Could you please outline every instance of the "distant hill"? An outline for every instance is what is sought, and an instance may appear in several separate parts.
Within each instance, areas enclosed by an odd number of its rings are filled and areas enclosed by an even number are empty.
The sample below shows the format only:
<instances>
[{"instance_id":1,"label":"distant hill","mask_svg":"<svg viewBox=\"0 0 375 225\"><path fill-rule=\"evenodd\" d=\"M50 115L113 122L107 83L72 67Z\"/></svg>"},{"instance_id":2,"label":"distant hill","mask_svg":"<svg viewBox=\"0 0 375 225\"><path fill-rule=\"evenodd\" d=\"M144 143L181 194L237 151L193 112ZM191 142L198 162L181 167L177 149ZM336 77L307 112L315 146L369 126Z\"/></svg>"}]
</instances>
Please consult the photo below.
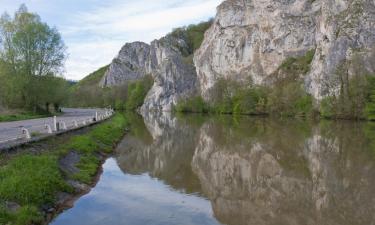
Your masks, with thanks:
<instances>
[{"instance_id":1,"label":"distant hill","mask_svg":"<svg viewBox=\"0 0 375 225\"><path fill-rule=\"evenodd\" d=\"M70 91L69 105L75 107L85 107L102 106L102 101L103 90L99 87L99 83L102 78L110 65L108 65L103 67L90 74L83 79L77 82L71 86Z\"/></svg>"},{"instance_id":2,"label":"distant hill","mask_svg":"<svg viewBox=\"0 0 375 225\"><path fill-rule=\"evenodd\" d=\"M74 88L76 89L85 86L89 86L98 85L100 81L109 67L109 65L105 65L107 66L102 67L88 75L84 78L76 83L75 87Z\"/></svg>"}]
</instances>

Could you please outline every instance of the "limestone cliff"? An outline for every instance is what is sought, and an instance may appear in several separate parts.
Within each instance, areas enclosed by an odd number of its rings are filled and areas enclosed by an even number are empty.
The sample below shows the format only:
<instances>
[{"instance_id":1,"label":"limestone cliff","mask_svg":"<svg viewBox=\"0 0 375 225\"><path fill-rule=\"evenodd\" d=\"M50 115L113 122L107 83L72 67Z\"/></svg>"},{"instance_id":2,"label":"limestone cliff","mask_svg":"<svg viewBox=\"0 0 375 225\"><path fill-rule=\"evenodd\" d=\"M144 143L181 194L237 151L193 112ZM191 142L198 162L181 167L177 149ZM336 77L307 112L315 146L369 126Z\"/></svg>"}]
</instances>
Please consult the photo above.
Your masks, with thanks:
<instances>
[{"instance_id":1,"label":"limestone cliff","mask_svg":"<svg viewBox=\"0 0 375 225\"><path fill-rule=\"evenodd\" d=\"M329 78L335 71L339 64L345 60L350 61L353 51L357 52L363 55L366 62L367 51L375 42L375 3L371 0L292 0L285 1L267 0L226 0L220 5L213 25L205 35L205 39L200 49L196 52L194 60L201 87L201 93L207 99L209 95L209 91L218 79L225 78L240 81L251 78L255 84L267 84L283 62L290 57L304 56L308 50L315 50L315 55L311 65L311 70L304 77L306 89L316 98L320 99L330 91L327 87L333 87L326 82L331 82Z\"/></svg>"},{"instance_id":2,"label":"limestone cliff","mask_svg":"<svg viewBox=\"0 0 375 225\"><path fill-rule=\"evenodd\" d=\"M341 63L346 62L350 63L354 55L360 55L368 72L374 72L375 68L368 60L369 50L375 46L375 2L370 0L225 0L217 9L217 14L213 24L206 33L202 44L194 55L194 65L187 63L186 56L193 53L185 36L168 35L149 44L137 42L125 45L111 65L101 82L101 86L111 86L138 79L150 73L154 79L154 85L148 94L141 111L169 111L180 99L188 97L200 92L205 99L209 99L211 89L219 79L227 79L241 82L251 80L256 84L272 85L280 71L281 66L288 58L305 56L309 52L313 52L313 58L307 70L298 75L304 82L306 90L319 100L328 94L337 90L338 85L332 77Z\"/></svg>"},{"instance_id":3,"label":"limestone cliff","mask_svg":"<svg viewBox=\"0 0 375 225\"><path fill-rule=\"evenodd\" d=\"M185 62L183 55L187 48L187 44L183 38L175 37L170 35L158 40L153 41L150 45L145 43L140 42L128 43L122 48L118 55L113 61L99 84L103 87L110 87L141 79L145 76L151 74L154 80L154 84L147 96L141 111L170 111L172 107L180 99L191 95L197 91L197 79L194 66Z\"/></svg>"}]
</instances>

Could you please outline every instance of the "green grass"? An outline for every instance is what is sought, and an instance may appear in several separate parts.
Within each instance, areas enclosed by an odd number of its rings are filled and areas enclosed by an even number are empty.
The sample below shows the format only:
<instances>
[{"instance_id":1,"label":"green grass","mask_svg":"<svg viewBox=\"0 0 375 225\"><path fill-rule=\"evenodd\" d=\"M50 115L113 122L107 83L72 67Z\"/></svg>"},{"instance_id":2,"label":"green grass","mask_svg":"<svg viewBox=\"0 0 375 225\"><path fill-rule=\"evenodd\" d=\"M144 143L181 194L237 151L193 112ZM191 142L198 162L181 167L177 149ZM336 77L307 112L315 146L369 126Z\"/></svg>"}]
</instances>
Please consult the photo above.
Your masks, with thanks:
<instances>
[{"instance_id":1,"label":"green grass","mask_svg":"<svg viewBox=\"0 0 375 225\"><path fill-rule=\"evenodd\" d=\"M97 171L100 161L98 158L93 155L88 154L86 155L81 156L80 162L76 165L79 170L81 170L77 173L71 175L71 178L78 181L88 184L92 182L92 179L95 175Z\"/></svg>"},{"instance_id":2,"label":"green grass","mask_svg":"<svg viewBox=\"0 0 375 225\"><path fill-rule=\"evenodd\" d=\"M58 162L56 157L49 155L33 156L35 155L22 155L10 161L10 163L0 169L0 196L2 200L16 202L23 205L30 204L35 205L39 205L47 203L52 203L55 199L55 194L59 191L68 191L69 187L66 185L58 167Z\"/></svg>"},{"instance_id":3,"label":"green grass","mask_svg":"<svg viewBox=\"0 0 375 225\"><path fill-rule=\"evenodd\" d=\"M90 184L97 172L101 162L100 154L112 152L113 147L117 141L119 141L124 134L125 128L128 124L125 115L121 114L116 114L113 118L103 123L96 126L91 130L85 134L75 136L69 139L63 144L55 148L38 155L33 155L25 153L11 158L4 166L0 167L0 224L14 224L18 225L39 224L43 222L40 209L46 205L53 206L56 200L56 194L59 192L74 192L73 188L66 183L67 178ZM80 157L80 161L75 165L80 171L73 174L66 174L60 170L58 161L71 151L76 151ZM15 202L22 207L15 212L9 212L2 203L8 201Z\"/></svg>"},{"instance_id":4,"label":"green grass","mask_svg":"<svg viewBox=\"0 0 375 225\"><path fill-rule=\"evenodd\" d=\"M108 70L109 66L110 65L107 65L103 67L98 69L98 70L90 74L80 81L73 86L73 88L78 89L76 88L81 88L82 86L86 86L97 85L103 77L106 71Z\"/></svg>"},{"instance_id":5,"label":"green grass","mask_svg":"<svg viewBox=\"0 0 375 225\"><path fill-rule=\"evenodd\" d=\"M43 220L42 216L36 207L32 206L25 206L21 207L18 211L13 213L6 210L5 207L0 205L0 224L24 225L27 224L41 224Z\"/></svg>"},{"instance_id":6,"label":"green grass","mask_svg":"<svg viewBox=\"0 0 375 225\"><path fill-rule=\"evenodd\" d=\"M60 153L67 154L69 151L74 150L79 152L81 156L80 162L76 166L80 170L77 174L72 174L71 177L81 182L89 184L96 173L100 163L97 156L100 152L107 153L111 152L115 143L122 137L124 133L124 129L128 124L125 115L116 114L111 120L100 125L96 127L88 133L83 135L77 136L71 139L70 143L63 147L60 151Z\"/></svg>"},{"instance_id":7,"label":"green grass","mask_svg":"<svg viewBox=\"0 0 375 225\"><path fill-rule=\"evenodd\" d=\"M0 122L5 122L18 121L23 120L34 119L41 118L49 116L50 115L44 115L26 114L15 114L11 115L0 115Z\"/></svg>"}]
</instances>

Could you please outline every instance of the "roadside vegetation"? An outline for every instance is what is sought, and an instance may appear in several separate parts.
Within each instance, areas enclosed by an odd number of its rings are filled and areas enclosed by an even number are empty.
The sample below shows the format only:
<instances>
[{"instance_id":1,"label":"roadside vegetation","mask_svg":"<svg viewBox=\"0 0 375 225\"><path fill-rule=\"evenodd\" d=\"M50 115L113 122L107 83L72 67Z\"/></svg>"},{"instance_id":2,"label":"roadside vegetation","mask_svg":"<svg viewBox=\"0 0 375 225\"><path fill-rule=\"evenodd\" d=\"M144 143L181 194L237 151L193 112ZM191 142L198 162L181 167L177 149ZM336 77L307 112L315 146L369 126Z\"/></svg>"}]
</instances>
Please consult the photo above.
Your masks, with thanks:
<instances>
[{"instance_id":1,"label":"roadside vegetation","mask_svg":"<svg viewBox=\"0 0 375 225\"><path fill-rule=\"evenodd\" d=\"M35 114L31 112L21 112L23 113L18 113L6 114L0 115L0 122L4 122L17 121L22 120L35 119L44 117L52 115L53 114Z\"/></svg>"},{"instance_id":2,"label":"roadside vegetation","mask_svg":"<svg viewBox=\"0 0 375 225\"><path fill-rule=\"evenodd\" d=\"M39 224L45 221L46 210L53 208L58 198L58 193L68 193L73 194L81 191L71 184L77 182L84 184L91 184L105 155L111 153L116 143L121 139L128 124L125 115L118 113L110 120L96 126L86 133L72 137L65 142L56 147L45 152L40 152L36 154L25 152L10 158L7 162L2 162L0 169L0 224L15 224L20 225L35 224ZM73 154L77 160L62 164L61 161ZM12 209L6 206L11 204L18 206Z\"/></svg>"}]
</instances>

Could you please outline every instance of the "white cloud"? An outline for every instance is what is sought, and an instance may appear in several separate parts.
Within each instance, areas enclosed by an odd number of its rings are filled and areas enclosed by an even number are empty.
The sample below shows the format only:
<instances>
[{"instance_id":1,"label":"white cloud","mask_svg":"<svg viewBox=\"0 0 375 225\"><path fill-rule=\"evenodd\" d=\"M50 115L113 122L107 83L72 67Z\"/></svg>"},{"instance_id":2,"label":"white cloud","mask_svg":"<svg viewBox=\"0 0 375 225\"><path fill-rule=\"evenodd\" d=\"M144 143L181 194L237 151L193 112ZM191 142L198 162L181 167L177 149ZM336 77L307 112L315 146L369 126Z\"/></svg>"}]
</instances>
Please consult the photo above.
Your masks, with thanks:
<instances>
[{"instance_id":1,"label":"white cloud","mask_svg":"<svg viewBox=\"0 0 375 225\"><path fill-rule=\"evenodd\" d=\"M185 25L202 21L214 16L216 11L216 8L223 0L108 0L104 1L100 0L52 0L48 1L40 0L0 0L0 12L4 11L13 12L22 2L26 3L31 12L36 12L41 15L42 20L59 29L68 48L69 57L66 63L66 78L78 80L97 69L109 63L115 57L122 46L125 42L140 41L149 42L162 36L169 32L174 28Z\"/></svg>"},{"instance_id":2,"label":"white cloud","mask_svg":"<svg viewBox=\"0 0 375 225\"><path fill-rule=\"evenodd\" d=\"M221 0L193 0L187 1L173 0L169 1L161 0L141 0L137 1L118 1L112 4L101 5L91 11L82 12L72 17L67 25L61 28L64 37L67 37L66 41L69 48L70 57L67 62L66 67L67 73L66 77L72 79L80 79L96 69L109 63L117 53L125 42L140 41L149 42L162 36L171 31L172 28L202 21L214 16L216 10L216 6L220 4Z\"/></svg>"}]
</instances>

